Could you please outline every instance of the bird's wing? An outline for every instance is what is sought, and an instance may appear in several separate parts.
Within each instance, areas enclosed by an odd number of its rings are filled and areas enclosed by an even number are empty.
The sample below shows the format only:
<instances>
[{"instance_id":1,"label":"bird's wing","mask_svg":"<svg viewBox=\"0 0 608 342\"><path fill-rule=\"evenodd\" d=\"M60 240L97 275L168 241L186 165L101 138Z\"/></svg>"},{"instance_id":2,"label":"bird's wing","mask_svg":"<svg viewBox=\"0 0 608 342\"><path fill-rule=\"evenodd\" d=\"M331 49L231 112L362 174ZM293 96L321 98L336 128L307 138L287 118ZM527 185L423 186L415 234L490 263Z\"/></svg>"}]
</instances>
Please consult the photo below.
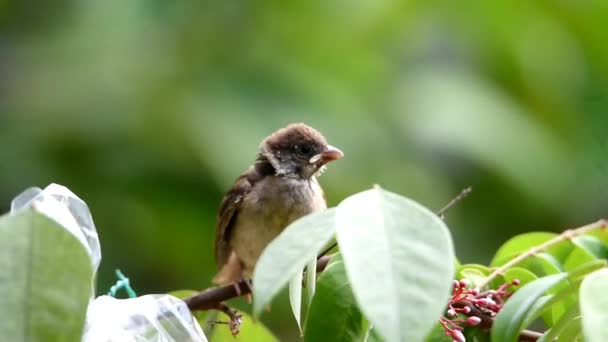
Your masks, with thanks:
<instances>
[{"instance_id":1,"label":"bird's wing","mask_svg":"<svg viewBox=\"0 0 608 342\"><path fill-rule=\"evenodd\" d=\"M251 190L255 181L252 176L252 169L241 175L227 194L223 198L219 209L216 227L215 250L216 264L218 269L221 269L228 260L231 253L230 238L235 220L242 205L244 198Z\"/></svg>"}]
</instances>

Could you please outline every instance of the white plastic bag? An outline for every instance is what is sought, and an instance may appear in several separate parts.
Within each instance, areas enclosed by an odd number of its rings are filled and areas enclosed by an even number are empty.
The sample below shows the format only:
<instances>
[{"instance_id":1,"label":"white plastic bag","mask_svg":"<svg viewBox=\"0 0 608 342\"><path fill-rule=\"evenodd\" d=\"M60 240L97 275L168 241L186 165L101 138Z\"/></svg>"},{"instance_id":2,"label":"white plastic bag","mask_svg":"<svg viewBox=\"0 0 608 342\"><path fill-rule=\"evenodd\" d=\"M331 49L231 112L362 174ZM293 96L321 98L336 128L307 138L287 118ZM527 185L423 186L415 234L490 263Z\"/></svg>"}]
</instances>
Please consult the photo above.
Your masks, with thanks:
<instances>
[{"instance_id":1,"label":"white plastic bag","mask_svg":"<svg viewBox=\"0 0 608 342\"><path fill-rule=\"evenodd\" d=\"M96 272L101 261L101 250L98 235L89 209L86 203L66 187L54 183L49 185L43 190L34 186L24 191L12 200L11 205L11 214L23 208L31 207L55 221L61 225L75 236L85 247L90 255L94 270Z\"/></svg>"},{"instance_id":2,"label":"white plastic bag","mask_svg":"<svg viewBox=\"0 0 608 342\"><path fill-rule=\"evenodd\" d=\"M88 307L86 327L82 342L130 342L134 341L159 342L208 342L198 323L194 318L184 302L177 298L169 295L146 295L130 299L118 299L108 296L101 296L95 299Z\"/></svg>"}]
</instances>

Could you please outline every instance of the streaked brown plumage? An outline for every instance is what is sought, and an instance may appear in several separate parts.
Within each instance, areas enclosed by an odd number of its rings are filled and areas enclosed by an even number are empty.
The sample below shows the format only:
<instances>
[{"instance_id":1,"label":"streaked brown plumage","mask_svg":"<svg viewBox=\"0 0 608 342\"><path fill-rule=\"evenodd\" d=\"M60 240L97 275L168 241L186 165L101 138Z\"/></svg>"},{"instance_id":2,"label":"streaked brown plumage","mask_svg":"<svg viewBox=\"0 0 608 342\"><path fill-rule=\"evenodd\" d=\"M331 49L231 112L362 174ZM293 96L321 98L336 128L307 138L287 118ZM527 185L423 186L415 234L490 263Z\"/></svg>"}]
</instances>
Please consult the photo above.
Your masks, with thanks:
<instances>
[{"instance_id":1,"label":"streaked brown plumage","mask_svg":"<svg viewBox=\"0 0 608 342\"><path fill-rule=\"evenodd\" d=\"M300 217L327 208L323 192L317 180L318 174L322 171L326 164L343 156L340 150L327 144L325 138L316 130L304 124L299 123L290 125L275 132L262 141L259 152L254 164L236 180L233 186L224 197L219 208L216 230L215 250L216 262L219 271L213 281L221 285L229 284L252 276L255 265L262 251L287 225Z\"/></svg>"}]
</instances>

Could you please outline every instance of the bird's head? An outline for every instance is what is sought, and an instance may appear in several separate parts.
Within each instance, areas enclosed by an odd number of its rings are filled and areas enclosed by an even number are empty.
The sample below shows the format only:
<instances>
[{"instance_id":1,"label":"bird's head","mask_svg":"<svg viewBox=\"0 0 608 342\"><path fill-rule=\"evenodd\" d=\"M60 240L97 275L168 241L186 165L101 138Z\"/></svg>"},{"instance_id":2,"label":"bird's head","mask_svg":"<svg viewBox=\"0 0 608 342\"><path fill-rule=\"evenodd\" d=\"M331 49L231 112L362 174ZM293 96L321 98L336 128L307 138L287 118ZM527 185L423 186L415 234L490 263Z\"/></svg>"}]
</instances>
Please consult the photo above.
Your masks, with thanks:
<instances>
[{"instance_id":1,"label":"bird's head","mask_svg":"<svg viewBox=\"0 0 608 342\"><path fill-rule=\"evenodd\" d=\"M262 141L260 148L260 155L266 158L274 168L277 174L285 177L301 179L308 179L321 173L324 169L326 164L332 161L342 158L344 154L338 148L328 145L326 140L321 133L311 127L301 123L296 124L292 124L273 133Z\"/></svg>"}]
</instances>

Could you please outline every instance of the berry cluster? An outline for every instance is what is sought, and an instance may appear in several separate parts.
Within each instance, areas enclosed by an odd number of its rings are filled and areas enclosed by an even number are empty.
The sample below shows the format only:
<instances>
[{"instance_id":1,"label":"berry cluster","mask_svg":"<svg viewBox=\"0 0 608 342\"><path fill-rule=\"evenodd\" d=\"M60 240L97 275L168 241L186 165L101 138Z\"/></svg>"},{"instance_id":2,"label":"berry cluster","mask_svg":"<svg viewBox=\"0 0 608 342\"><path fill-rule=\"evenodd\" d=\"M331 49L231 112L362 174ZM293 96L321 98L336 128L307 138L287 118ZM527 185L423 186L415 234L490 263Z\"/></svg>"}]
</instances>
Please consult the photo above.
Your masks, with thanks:
<instances>
[{"instance_id":1,"label":"berry cluster","mask_svg":"<svg viewBox=\"0 0 608 342\"><path fill-rule=\"evenodd\" d=\"M467 342L462 332L465 326L480 326L487 329L491 326L494 317L502 308L506 299L511 296L512 292L507 291L508 287L520 285L520 281L516 279L508 283L503 284L493 291L493 289L481 292L475 288L468 288L469 282L465 279L458 281L454 279L453 288L453 293L448 303L446 313L447 317L440 317L440 323L445 331L446 336L451 337L454 342Z\"/></svg>"}]
</instances>

